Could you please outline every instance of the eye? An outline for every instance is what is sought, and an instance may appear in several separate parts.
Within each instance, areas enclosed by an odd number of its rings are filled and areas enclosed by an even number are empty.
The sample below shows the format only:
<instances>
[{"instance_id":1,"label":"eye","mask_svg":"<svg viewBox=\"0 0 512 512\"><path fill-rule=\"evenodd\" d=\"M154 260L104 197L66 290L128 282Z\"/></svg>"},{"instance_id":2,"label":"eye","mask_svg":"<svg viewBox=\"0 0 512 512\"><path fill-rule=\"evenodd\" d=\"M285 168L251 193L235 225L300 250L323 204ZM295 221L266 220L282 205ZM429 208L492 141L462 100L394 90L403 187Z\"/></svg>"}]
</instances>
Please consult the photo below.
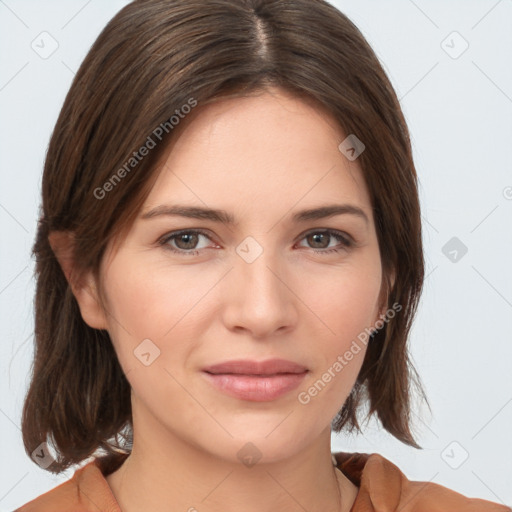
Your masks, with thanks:
<instances>
[{"instance_id":1,"label":"eye","mask_svg":"<svg viewBox=\"0 0 512 512\"><path fill-rule=\"evenodd\" d=\"M321 249L313 251L322 254L342 251L352 247L353 243L349 236L336 230L326 229L324 230L319 230L311 231L305 235L302 239L313 245L312 249ZM338 243L338 245L330 246L330 240L335 239Z\"/></svg>"},{"instance_id":2,"label":"eye","mask_svg":"<svg viewBox=\"0 0 512 512\"><path fill-rule=\"evenodd\" d=\"M196 247L201 236L211 240L207 233L201 230L193 230L184 230L166 235L158 241L159 245L164 246L165 248L177 253L185 255L195 255L199 253L199 250L205 247ZM173 242L174 246L169 242Z\"/></svg>"}]
</instances>

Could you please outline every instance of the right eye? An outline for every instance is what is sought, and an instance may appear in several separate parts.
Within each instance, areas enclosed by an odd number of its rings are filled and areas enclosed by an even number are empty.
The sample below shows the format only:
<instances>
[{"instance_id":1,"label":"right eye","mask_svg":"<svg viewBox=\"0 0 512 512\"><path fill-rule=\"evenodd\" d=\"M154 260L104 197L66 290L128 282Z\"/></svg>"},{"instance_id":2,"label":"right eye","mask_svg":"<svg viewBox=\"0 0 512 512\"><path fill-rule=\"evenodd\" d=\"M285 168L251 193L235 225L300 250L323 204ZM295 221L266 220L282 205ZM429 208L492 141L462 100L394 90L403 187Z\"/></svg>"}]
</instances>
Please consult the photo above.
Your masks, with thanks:
<instances>
[{"instance_id":1,"label":"right eye","mask_svg":"<svg viewBox=\"0 0 512 512\"><path fill-rule=\"evenodd\" d=\"M166 234L159 240L159 244L165 248L179 254L186 255L197 255L201 249L206 248L204 247L197 249L197 245L199 242L201 236L210 239L208 235L205 231L194 229L187 230L182 230Z\"/></svg>"}]
</instances>

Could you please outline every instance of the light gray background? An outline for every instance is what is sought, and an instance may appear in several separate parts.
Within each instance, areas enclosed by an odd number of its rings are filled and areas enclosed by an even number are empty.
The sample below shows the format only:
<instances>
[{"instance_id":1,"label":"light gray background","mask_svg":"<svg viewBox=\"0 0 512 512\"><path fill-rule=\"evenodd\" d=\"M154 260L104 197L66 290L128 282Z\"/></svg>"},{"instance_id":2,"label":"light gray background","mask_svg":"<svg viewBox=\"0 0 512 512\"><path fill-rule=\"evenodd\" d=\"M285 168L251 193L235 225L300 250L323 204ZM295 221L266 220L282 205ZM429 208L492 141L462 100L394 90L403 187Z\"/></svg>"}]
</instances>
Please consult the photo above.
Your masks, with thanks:
<instances>
[{"instance_id":1,"label":"light gray background","mask_svg":"<svg viewBox=\"0 0 512 512\"><path fill-rule=\"evenodd\" d=\"M411 338L413 358L424 382L433 413L418 408L414 416L422 451L401 444L372 422L361 436L333 436L333 451L377 452L391 459L410 479L436 482L468 495L512 505L512 227L512 1L343 0L332 2L355 22L377 52L396 89L409 125L420 182L427 270L424 294ZM38 2L34 0L0 0L0 164L1 174L0 197L0 319L3 331L0 346L0 440L1 444L0 511L11 510L71 477L73 469L57 477L37 467L24 452L19 428L21 411L32 354L34 263L30 257L38 213L40 180L47 143L73 76L99 32L126 1L75 0ZM46 32L59 43L55 52L44 60L30 45L50 51L52 42ZM455 236L455 246L444 246ZM462 256L461 243L468 249Z\"/></svg>"}]
</instances>

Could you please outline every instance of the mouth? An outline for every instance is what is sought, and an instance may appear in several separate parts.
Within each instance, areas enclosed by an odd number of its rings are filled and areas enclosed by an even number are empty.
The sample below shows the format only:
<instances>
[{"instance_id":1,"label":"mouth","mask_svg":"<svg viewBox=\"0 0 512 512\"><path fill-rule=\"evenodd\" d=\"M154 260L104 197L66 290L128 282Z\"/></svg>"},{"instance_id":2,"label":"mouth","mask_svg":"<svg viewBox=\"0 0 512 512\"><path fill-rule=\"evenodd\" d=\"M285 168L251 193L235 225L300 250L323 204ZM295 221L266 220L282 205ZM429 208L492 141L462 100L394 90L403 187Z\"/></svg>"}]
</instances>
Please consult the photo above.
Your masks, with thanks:
<instances>
[{"instance_id":1,"label":"mouth","mask_svg":"<svg viewBox=\"0 0 512 512\"><path fill-rule=\"evenodd\" d=\"M218 390L230 396L243 400L261 402L276 400L298 387L309 371L305 366L293 362L280 359L275 359L262 362L243 360L228 361L205 368L202 372L210 384Z\"/></svg>"}]
</instances>

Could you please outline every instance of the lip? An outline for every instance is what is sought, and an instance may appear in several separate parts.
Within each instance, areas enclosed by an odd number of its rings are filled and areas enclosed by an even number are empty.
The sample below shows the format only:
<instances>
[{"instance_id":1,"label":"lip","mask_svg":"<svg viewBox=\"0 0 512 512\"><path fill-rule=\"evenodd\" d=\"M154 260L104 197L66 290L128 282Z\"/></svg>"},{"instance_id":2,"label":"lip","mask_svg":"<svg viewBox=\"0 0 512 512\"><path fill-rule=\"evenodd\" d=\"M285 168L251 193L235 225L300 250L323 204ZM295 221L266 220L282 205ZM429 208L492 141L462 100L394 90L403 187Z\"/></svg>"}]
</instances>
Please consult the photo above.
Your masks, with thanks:
<instances>
[{"instance_id":1,"label":"lip","mask_svg":"<svg viewBox=\"0 0 512 512\"><path fill-rule=\"evenodd\" d=\"M202 370L209 373L218 374L222 373L250 375L271 375L283 373L302 373L308 369L304 366L288 360L274 358L265 361L243 360L232 360L223 362L206 367Z\"/></svg>"},{"instance_id":2,"label":"lip","mask_svg":"<svg viewBox=\"0 0 512 512\"><path fill-rule=\"evenodd\" d=\"M202 373L212 385L222 392L234 397L244 400L261 402L274 400L284 395L297 387L308 373L308 369L302 365L282 359L273 359L265 361L237 360L228 361L213 365L203 369Z\"/></svg>"}]
</instances>

